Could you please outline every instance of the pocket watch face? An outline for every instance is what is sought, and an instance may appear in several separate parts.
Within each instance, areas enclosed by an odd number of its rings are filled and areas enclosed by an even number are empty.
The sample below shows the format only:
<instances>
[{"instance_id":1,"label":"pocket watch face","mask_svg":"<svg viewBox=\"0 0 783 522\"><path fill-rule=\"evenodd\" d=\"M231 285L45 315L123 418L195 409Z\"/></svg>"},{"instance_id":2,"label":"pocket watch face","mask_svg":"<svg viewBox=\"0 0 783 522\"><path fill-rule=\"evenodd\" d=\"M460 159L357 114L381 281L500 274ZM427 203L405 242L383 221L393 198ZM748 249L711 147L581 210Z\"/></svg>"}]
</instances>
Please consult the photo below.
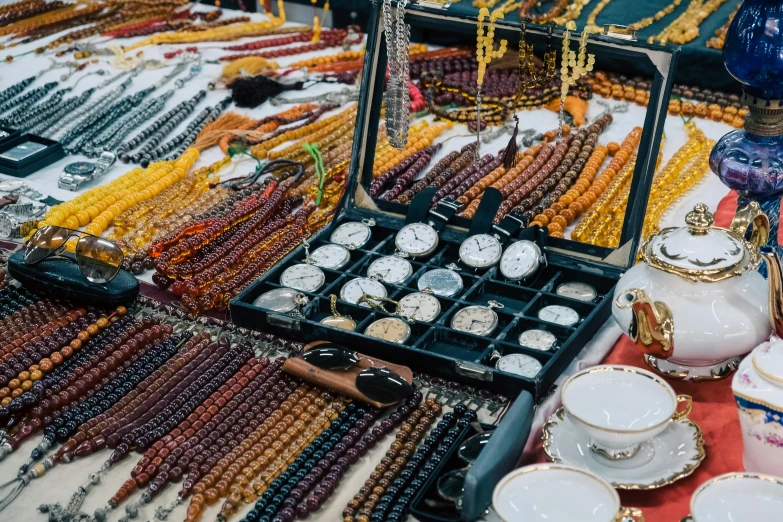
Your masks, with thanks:
<instances>
[{"instance_id":1,"label":"pocket watch face","mask_svg":"<svg viewBox=\"0 0 783 522\"><path fill-rule=\"evenodd\" d=\"M400 310L400 314L417 321L431 322L440 314L441 310L440 303L437 298L432 295L427 293L420 292L407 295L399 300Z\"/></svg>"},{"instance_id":2,"label":"pocket watch face","mask_svg":"<svg viewBox=\"0 0 783 522\"><path fill-rule=\"evenodd\" d=\"M521 240L510 244L502 255L499 268L501 273L505 278L513 281L517 281L528 277L537 271L541 262L541 251L538 246L534 242L526 240Z\"/></svg>"},{"instance_id":3,"label":"pocket watch face","mask_svg":"<svg viewBox=\"0 0 783 522\"><path fill-rule=\"evenodd\" d=\"M313 292L317 291L325 282L325 275L321 269L314 265L306 264L297 264L286 269L282 274L280 278L280 285L302 291Z\"/></svg>"},{"instance_id":4,"label":"pocket watch face","mask_svg":"<svg viewBox=\"0 0 783 522\"><path fill-rule=\"evenodd\" d=\"M453 296L460 292L463 288L463 284L461 276L455 271L447 269L437 269L424 273L418 280L417 286L420 291L430 290L434 295L449 297Z\"/></svg>"},{"instance_id":5,"label":"pocket watch face","mask_svg":"<svg viewBox=\"0 0 783 522\"><path fill-rule=\"evenodd\" d=\"M320 323L328 326L345 330L352 331L356 329L356 323L351 317L345 316L333 316L335 315L324 318L320 322Z\"/></svg>"},{"instance_id":6,"label":"pocket watch face","mask_svg":"<svg viewBox=\"0 0 783 522\"><path fill-rule=\"evenodd\" d=\"M595 288L588 284L580 282L568 282L560 285L556 288L556 293L561 296L582 301L591 302L597 297L597 292Z\"/></svg>"},{"instance_id":7,"label":"pocket watch face","mask_svg":"<svg viewBox=\"0 0 783 522\"><path fill-rule=\"evenodd\" d=\"M368 277L378 278L386 283L397 284L404 282L412 275L413 269L410 263L401 257L392 255L379 258L372 262L369 267L367 273Z\"/></svg>"},{"instance_id":8,"label":"pocket watch face","mask_svg":"<svg viewBox=\"0 0 783 522\"><path fill-rule=\"evenodd\" d=\"M410 336L411 331L409 325L404 321L398 318L392 317L387 317L378 320L370 324L366 329L364 333L369 336L391 342L398 343L404 343Z\"/></svg>"},{"instance_id":9,"label":"pocket watch face","mask_svg":"<svg viewBox=\"0 0 783 522\"><path fill-rule=\"evenodd\" d=\"M357 278L349 281L343 286L340 292L340 298L344 301L351 303L356 304L363 294L367 294L380 297L387 297L387 292L385 287L380 283L374 280L366 278ZM371 306L362 302L360 306L369 307Z\"/></svg>"},{"instance_id":10,"label":"pocket watch face","mask_svg":"<svg viewBox=\"0 0 783 522\"><path fill-rule=\"evenodd\" d=\"M523 354L510 354L503 357L496 362L496 368L502 371L528 378L533 378L541 371L542 367L541 363L533 357Z\"/></svg>"},{"instance_id":11,"label":"pocket watch face","mask_svg":"<svg viewBox=\"0 0 783 522\"><path fill-rule=\"evenodd\" d=\"M527 348L536 350L547 351L555 347L557 340L556 336L549 331L538 329L530 329L521 333L518 340L519 344Z\"/></svg>"},{"instance_id":12,"label":"pocket watch face","mask_svg":"<svg viewBox=\"0 0 783 522\"><path fill-rule=\"evenodd\" d=\"M456 312L452 318L451 323L451 328L461 331L477 335L488 335L495 329L498 323L498 316L491 308L483 306L469 306Z\"/></svg>"},{"instance_id":13,"label":"pocket watch face","mask_svg":"<svg viewBox=\"0 0 783 522\"><path fill-rule=\"evenodd\" d=\"M437 231L429 225L424 223L413 223L405 226L398 232L395 238L395 245L397 249L413 257L425 256L433 252L437 247L439 240Z\"/></svg>"},{"instance_id":14,"label":"pocket watch face","mask_svg":"<svg viewBox=\"0 0 783 522\"><path fill-rule=\"evenodd\" d=\"M346 222L337 227L332 233L330 237L330 242L342 245L349 248L361 248L368 242L371 237L371 231L369 226L361 222Z\"/></svg>"},{"instance_id":15,"label":"pocket watch face","mask_svg":"<svg viewBox=\"0 0 783 522\"><path fill-rule=\"evenodd\" d=\"M290 312L298 307L295 298L299 293L295 290L288 288L279 288L264 293L254 300L253 305L277 312L284 313Z\"/></svg>"},{"instance_id":16,"label":"pocket watch face","mask_svg":"<svg viewBox=\"0 0 783 522\"><path fill-rule=\"evenodd\" d=\"M472 268L487 268L493 266L500 260L502 252L502 246L498 239L488 234L477 234L466 239L461 245L459 249L459 257L464 264Z\"/></svg>"},{"instance_id":17,"label":"pocket watch face","mask_svg":"<svg viewBox=\"0 0 783 522\"><path fill-rule=\"evenodd\" d=\"M313 264L321 268L334 269L338 269L346 265L350 259L350 253L348 249L341 245L333 244L327 244L318 248L310 254L310 259Z\"/></svg>"},{"instance_id":18,"label":"pocket watch face","mask_svg":"<svg viewBox=\"0 0 783 522\"><path fill-rule=\"evenodd\" d=\"M544 321L564 326L571 326L579 322L580 318L579 314L574 310L566 306L558 305L551 305L541 308L538 312L538 318Z\"/></svg>"}]
</instances>

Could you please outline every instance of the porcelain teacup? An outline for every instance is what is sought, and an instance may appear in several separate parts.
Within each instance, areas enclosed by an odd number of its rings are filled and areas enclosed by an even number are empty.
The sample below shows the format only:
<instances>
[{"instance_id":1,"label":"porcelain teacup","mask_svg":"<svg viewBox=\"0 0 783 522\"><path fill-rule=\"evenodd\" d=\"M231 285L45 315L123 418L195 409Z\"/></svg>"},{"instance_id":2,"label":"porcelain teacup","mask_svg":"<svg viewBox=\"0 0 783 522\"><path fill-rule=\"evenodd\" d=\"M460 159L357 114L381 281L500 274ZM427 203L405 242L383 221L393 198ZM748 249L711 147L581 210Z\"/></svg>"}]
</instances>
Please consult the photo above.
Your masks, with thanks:
<instances>
[{"instance_id":1,"label":"porcelain teacup","mask_svg":"<svg viewBox=\"0 0 783 522\"><path fill-rule=\"evenodd\" d=\"M738 522L742 521L763 522L779 522L783 516L783 478L755 473L728 473L714 478L701 485L692 495L690 504L691 514L681 522Z\"/></svg>"},{"instance_id":2,"label":"porcelain teacup","mask_svg":"<svg viewBox=\"0 0 783 522\"><path fill-rule=\"evenodd\" d=\"M559 464L536 464L514 470L503 478L497 485L493 494L493 507L500 518L505 522L517 522L539 520L550 522L618 522L630 519L644 522L644 516L638 509L621 507L619 494L607 481L583 469Z\"/></svg>"},{"instance_id":3,"label":"porcelain teacup","mask_svg":"<svg viewBox=\"0 0 783 522\"><path fill-rule=\"evenodd\" d=\"M642 444L653 439L667 428L670 422L682 420L688 416L692 408L691 396L677 394L662 378L652 373L632 366L614 365L601 365L578 372L565 382L561 390L562 404L569 417L590 437L590 448L593 453L614 462L632 458L637 454ZM676 411L680 402L686 403L685 409L680 412Z\"/></svg>"}]
</instances>

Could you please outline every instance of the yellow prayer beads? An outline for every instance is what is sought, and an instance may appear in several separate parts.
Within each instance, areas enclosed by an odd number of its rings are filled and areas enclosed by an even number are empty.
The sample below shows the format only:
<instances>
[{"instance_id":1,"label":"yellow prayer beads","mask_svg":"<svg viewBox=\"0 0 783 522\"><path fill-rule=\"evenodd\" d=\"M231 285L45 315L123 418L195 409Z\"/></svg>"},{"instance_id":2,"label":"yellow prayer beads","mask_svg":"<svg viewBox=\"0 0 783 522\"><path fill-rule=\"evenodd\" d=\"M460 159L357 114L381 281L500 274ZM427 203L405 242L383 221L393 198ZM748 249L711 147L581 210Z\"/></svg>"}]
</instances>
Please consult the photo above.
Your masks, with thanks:
<instances>
[{"instance_id":1,"label":"yellow prayer beads","mask_svg":"<svg viewBox=\"0 0 783 522\"><path fill-rule=\"evenodd\" d=\"M183 177L199 156L199 150L191 148L186 150L177 160L153 163L147 169L137 168L106 185L94 188L68 202L53 206L39 224L39 228L48 225L61 226L74 229L86 226L85 231L99 236L109 225L114 218L138 203L153 197Z\"/></svg>"}]
</instances>

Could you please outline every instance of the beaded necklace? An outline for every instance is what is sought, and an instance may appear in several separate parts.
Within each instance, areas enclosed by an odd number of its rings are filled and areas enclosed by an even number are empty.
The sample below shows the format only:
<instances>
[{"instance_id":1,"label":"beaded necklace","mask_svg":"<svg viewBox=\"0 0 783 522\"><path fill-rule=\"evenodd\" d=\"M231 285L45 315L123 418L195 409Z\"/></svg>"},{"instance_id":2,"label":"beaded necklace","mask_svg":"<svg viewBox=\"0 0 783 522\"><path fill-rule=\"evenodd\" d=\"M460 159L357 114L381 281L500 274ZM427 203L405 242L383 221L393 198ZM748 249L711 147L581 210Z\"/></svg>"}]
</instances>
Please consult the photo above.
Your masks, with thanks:
<instances>
[{"instance_id":1,"label":"beaded necklace","mask_svg":"<svg viewBox=\"0 0 783 522\"><path fill-rule=\"evenodd\" d=\"M459 153L453 152L436 165L420 180L415 183L412 187L401 194L394 201L408 205L415 195L425 188L430 186L437 187L443 186L449 179L469 166L475 154L475 144L471 143L463 147Z\"/></svg>"}]
</instances>

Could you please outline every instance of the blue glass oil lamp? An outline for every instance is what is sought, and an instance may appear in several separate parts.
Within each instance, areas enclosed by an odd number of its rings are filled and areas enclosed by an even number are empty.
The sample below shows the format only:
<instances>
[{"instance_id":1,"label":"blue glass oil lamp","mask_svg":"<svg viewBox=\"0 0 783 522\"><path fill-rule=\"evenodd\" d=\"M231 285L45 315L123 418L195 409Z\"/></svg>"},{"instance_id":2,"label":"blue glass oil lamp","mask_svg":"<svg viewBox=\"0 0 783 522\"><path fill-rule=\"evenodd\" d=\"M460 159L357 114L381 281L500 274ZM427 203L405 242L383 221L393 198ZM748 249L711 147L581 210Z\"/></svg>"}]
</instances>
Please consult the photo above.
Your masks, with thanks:
<instances>
[{"instance_id":1,"label":"blue glass oil lamp","mask_svg":"<svg viewBox=\"0 0 783 522\"><path fill-rule=\"evenodd\" d=\"M783 195L783 3L779 0L745 0L731 24L724 43L724 62L728 72L742 84L743 93L742 101L749 109L743 129L732 131L721 138L711 152L710 167L727 186L738 191L740 207L756 200L770 219L769 245L775 247L779 254L783 253L777 239L781 199ZM766 266L761 266L762 273L766 273Z\"/></svg>"}]
</instances>

